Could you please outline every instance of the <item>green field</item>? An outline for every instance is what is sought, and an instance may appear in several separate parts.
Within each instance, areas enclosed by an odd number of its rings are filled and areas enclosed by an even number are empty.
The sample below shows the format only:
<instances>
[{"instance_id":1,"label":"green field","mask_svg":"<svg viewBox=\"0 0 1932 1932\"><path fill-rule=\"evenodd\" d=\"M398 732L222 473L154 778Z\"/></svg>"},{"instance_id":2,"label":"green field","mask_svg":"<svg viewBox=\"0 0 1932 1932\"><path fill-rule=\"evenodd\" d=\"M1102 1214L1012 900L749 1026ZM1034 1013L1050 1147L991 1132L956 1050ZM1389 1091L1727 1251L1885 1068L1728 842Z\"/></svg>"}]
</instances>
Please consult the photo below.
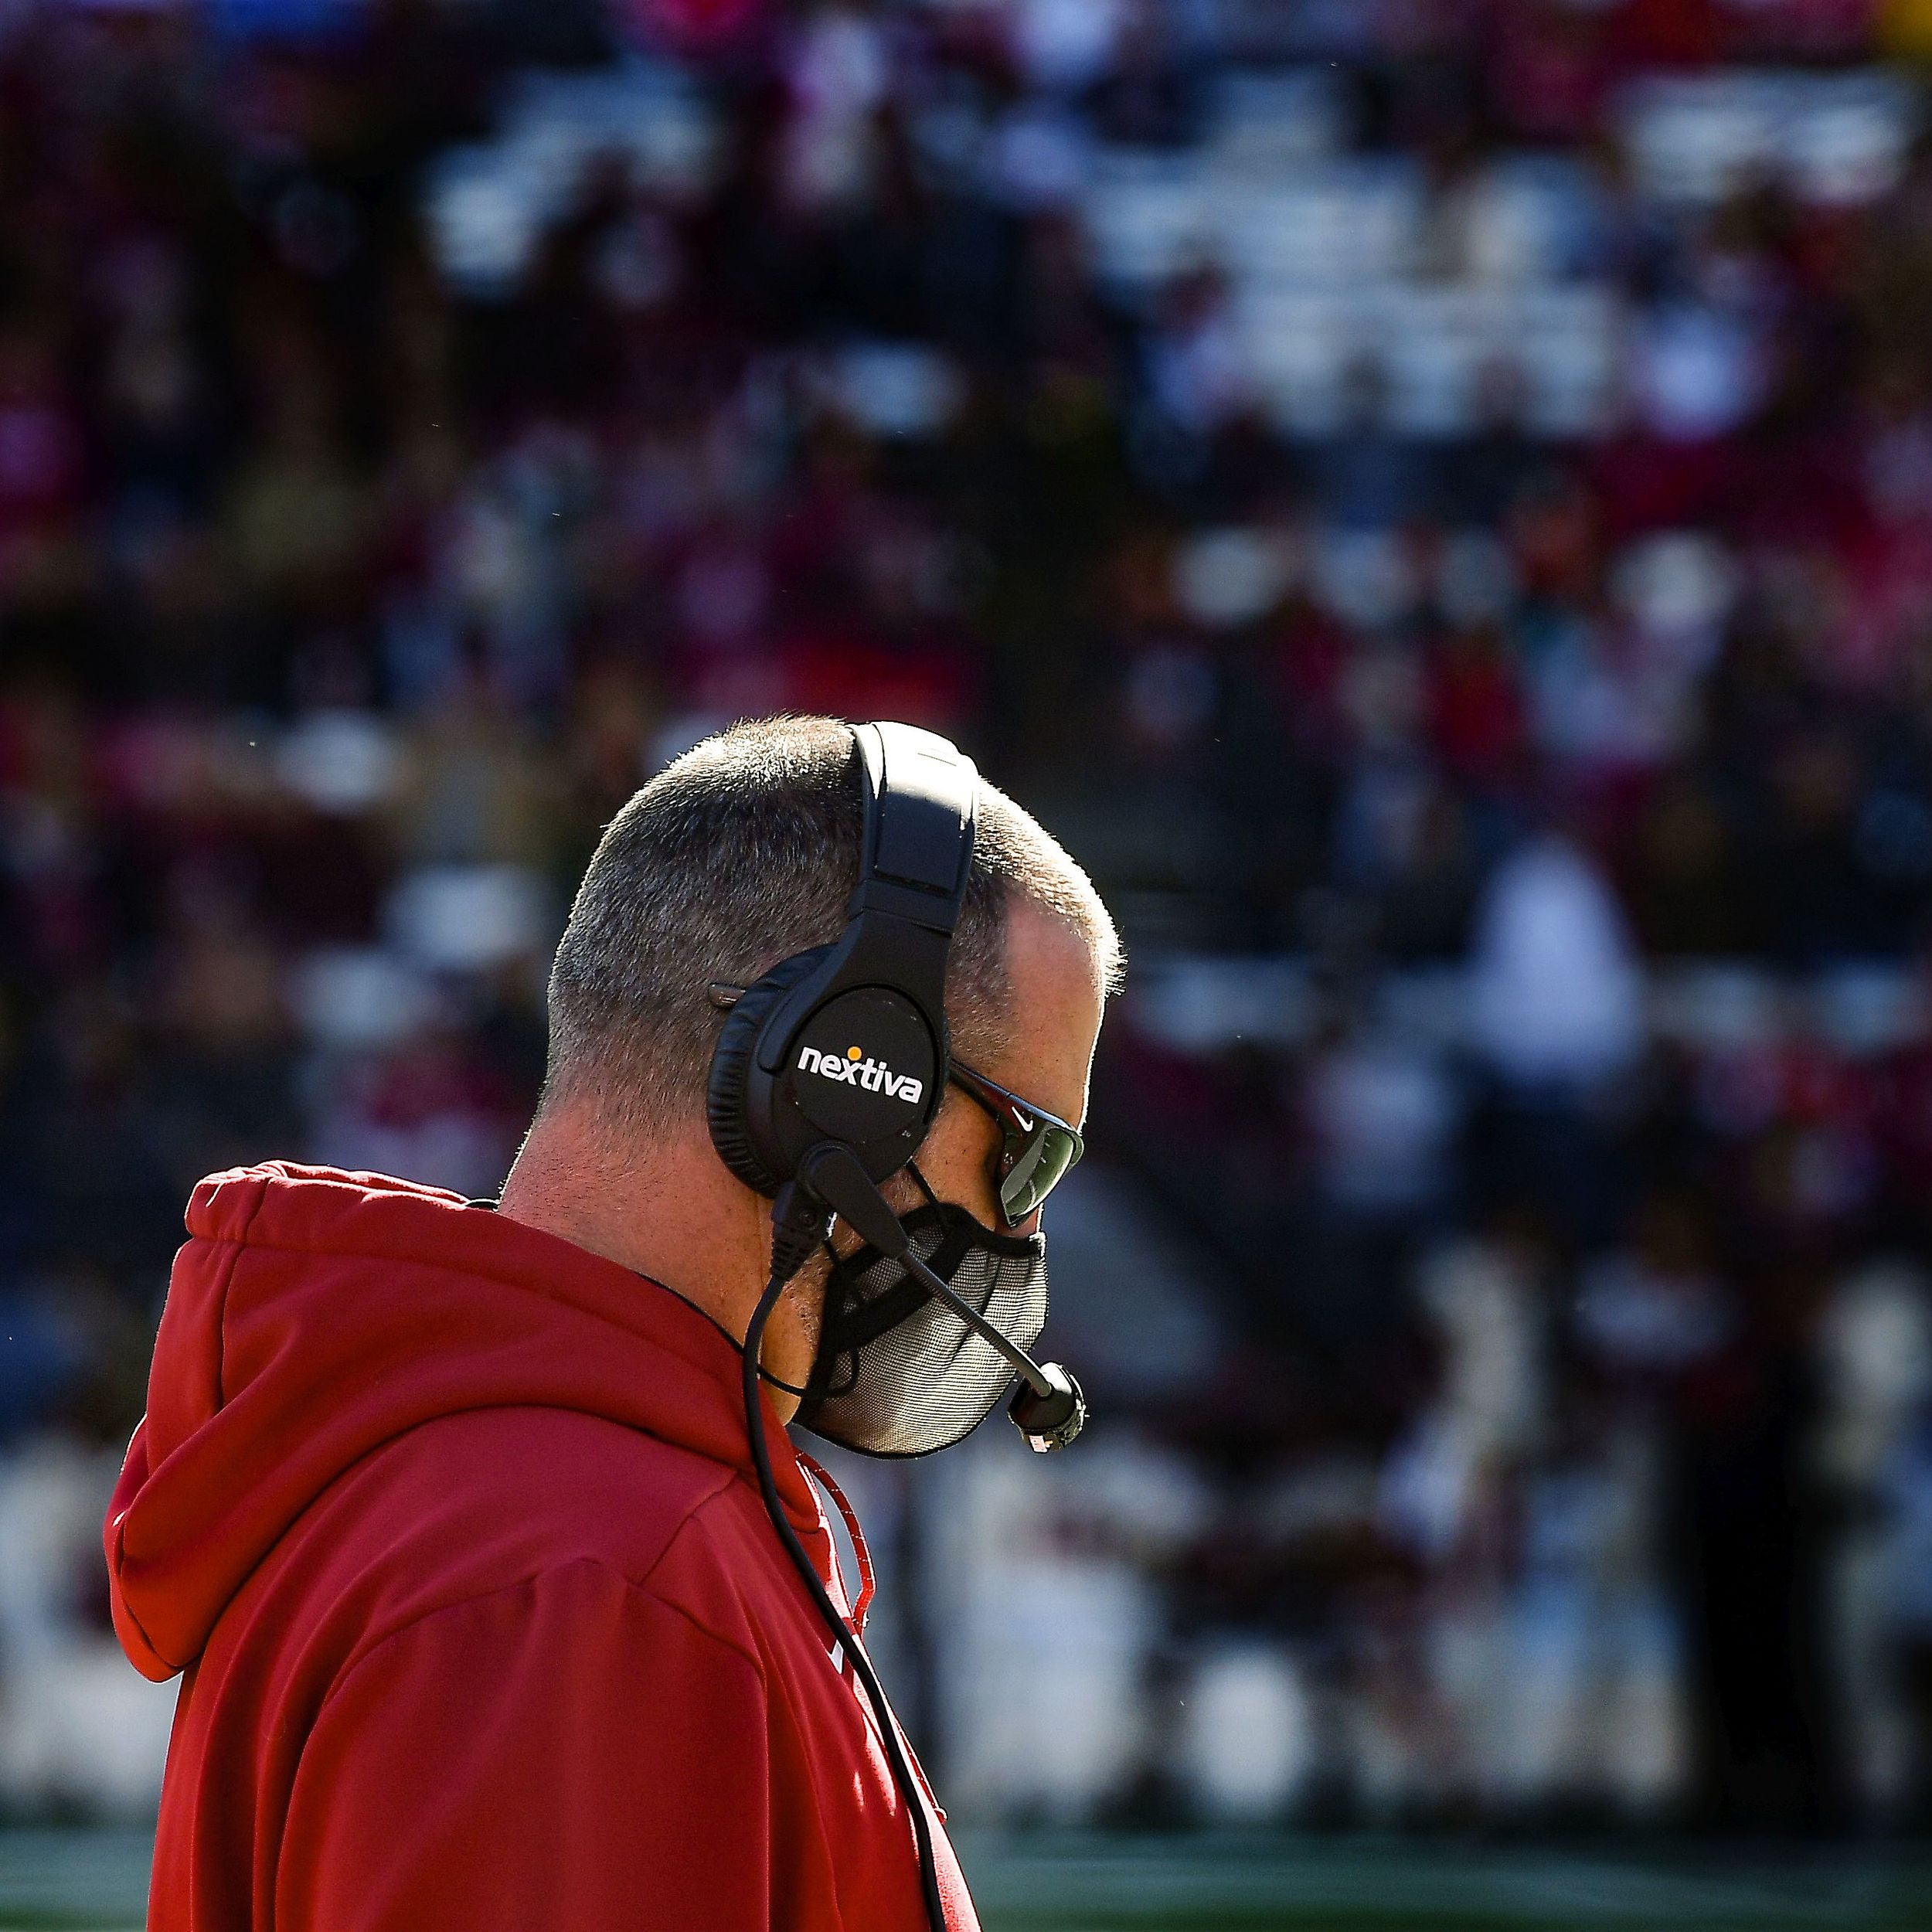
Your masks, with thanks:
<instances>
[{"instance_id":1,"label":"green field","mask_svg":"<svg viewBox=\"0 0 1932 1932\"><path fill-rule=\"evenodd\" d=\"M1932 1927L1932 1863L1845 1855L1743 1863L1709 1853L1641 1856L1524 1849L1447 1849L1396 1840L1197 1837L1139 1838L1060 1834L1015 1838L964 1834L960 1846L989 1932L1927 1932ZM0 1927L131 1931L141 1923L148 1845L137 1833L0 1832Z\"/></svg>"}]
</instances>

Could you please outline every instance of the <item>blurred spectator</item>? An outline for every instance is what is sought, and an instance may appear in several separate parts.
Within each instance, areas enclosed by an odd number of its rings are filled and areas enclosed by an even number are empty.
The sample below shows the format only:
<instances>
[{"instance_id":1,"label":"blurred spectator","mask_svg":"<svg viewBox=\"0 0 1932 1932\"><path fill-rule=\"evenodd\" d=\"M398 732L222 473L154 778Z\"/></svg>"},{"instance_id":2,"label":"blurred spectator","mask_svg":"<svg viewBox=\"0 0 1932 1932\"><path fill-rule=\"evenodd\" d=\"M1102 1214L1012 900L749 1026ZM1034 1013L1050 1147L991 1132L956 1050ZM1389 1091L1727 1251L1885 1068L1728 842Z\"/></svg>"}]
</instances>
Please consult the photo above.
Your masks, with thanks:
<instances>
[{"instance_id":1,"label":"blurred spectator","mask_svg":"<svg viewBox=\"0 0 1932 1932\"><path fill-rule=\"evenodd\" d=\"M1641 1048L1642 1019L1641 980L1620 913L1597 872L1573 845L1553 836L1523 846L1493 873L1473 937L1471 995L1477 1037L1486 1056L1508 1083L1526 1095L1580 1096L1631 1065Z\"/></svg>"}]
</instances>

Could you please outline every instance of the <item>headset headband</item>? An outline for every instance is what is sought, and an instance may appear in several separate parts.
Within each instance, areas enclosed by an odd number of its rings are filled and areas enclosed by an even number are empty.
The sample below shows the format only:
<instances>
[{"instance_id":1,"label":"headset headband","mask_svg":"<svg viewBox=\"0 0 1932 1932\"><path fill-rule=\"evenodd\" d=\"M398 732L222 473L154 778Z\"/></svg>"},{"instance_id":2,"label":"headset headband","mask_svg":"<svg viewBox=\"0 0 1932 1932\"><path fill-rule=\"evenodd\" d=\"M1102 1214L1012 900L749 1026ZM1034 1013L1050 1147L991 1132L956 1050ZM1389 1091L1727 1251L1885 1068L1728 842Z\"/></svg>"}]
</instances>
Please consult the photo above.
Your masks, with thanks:
<instances>
[{"instance_id":1,"label":"headset headband","mask_svg":"<svg viewBox=\"0 0 1932 1932\"><path fill-rule=\"evenodd\" d=\"M957 924L970 874L975 832L976 774L974 766L946 740L913 726L888 723L855 726L855 747L862 770L866 816L861 880L848 909L851 917L874 910L933 926L950 937Z\"/></svg>"}]
</instances>

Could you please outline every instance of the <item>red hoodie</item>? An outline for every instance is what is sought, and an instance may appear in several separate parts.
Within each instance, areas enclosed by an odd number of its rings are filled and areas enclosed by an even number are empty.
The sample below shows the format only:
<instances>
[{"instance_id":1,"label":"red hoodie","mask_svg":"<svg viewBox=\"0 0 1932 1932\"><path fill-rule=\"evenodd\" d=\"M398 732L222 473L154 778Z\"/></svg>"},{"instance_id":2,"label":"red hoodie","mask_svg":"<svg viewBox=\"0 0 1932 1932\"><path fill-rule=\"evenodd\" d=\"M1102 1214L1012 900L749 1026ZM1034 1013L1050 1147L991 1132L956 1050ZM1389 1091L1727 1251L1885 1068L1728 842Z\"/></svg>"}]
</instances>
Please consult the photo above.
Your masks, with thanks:
<instances>
[{"instance_id":1,"label":"red hoodie","mask_svg":"<svg viewBox=\"0 0 1932 1932\"><path fill-rule=\"evenodd\" d=\"M655 1283L553 1236L407 1182L277 1162L215 1175L195 1189L156 1345L148 1401L105 1526L115 1624L129 1658L151 1679L185 1672L163 1791L149 1919L150 1932L917 1932L924 1924L910 1824L868 1712L764 1512L744 1434L739 1351L706 1317ZM786 1510L842 1603L825 1516L782 1429L764 1420ZM951 1926L977 1932L972 1904L934 1810L933 1833Z\"/></svg>"}]
</instances>

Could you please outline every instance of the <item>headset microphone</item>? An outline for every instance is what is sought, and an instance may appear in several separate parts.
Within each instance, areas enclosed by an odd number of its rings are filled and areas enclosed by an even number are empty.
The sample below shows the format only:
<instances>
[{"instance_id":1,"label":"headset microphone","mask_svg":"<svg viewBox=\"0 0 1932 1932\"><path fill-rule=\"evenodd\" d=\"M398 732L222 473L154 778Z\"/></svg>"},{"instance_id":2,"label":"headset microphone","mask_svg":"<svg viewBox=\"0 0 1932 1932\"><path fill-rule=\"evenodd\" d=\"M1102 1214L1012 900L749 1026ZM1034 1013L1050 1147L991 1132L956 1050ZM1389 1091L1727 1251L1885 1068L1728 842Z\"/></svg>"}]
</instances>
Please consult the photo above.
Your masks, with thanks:
<instances>
[{"instance_id":1,"label":"headset microphone","mask_svg":"<svg viewBox=\"0 0 1932 1932\"><path fill-rule=\"evenodd\" d=\"M1079 1383L1058 1363L1039 1364L975 1309L911 1250L906 1229L850 1149L827 1141L808 1151L800 1163L798 1178L804 1189L838 1215L884 1257L899 1261L908 1272L1005 1359L1022 1381L1008 1413L1036 1453L1048 1453L1071 1444L1084 1427L1087 1410Z\"/></svg>"}]
</instances>

